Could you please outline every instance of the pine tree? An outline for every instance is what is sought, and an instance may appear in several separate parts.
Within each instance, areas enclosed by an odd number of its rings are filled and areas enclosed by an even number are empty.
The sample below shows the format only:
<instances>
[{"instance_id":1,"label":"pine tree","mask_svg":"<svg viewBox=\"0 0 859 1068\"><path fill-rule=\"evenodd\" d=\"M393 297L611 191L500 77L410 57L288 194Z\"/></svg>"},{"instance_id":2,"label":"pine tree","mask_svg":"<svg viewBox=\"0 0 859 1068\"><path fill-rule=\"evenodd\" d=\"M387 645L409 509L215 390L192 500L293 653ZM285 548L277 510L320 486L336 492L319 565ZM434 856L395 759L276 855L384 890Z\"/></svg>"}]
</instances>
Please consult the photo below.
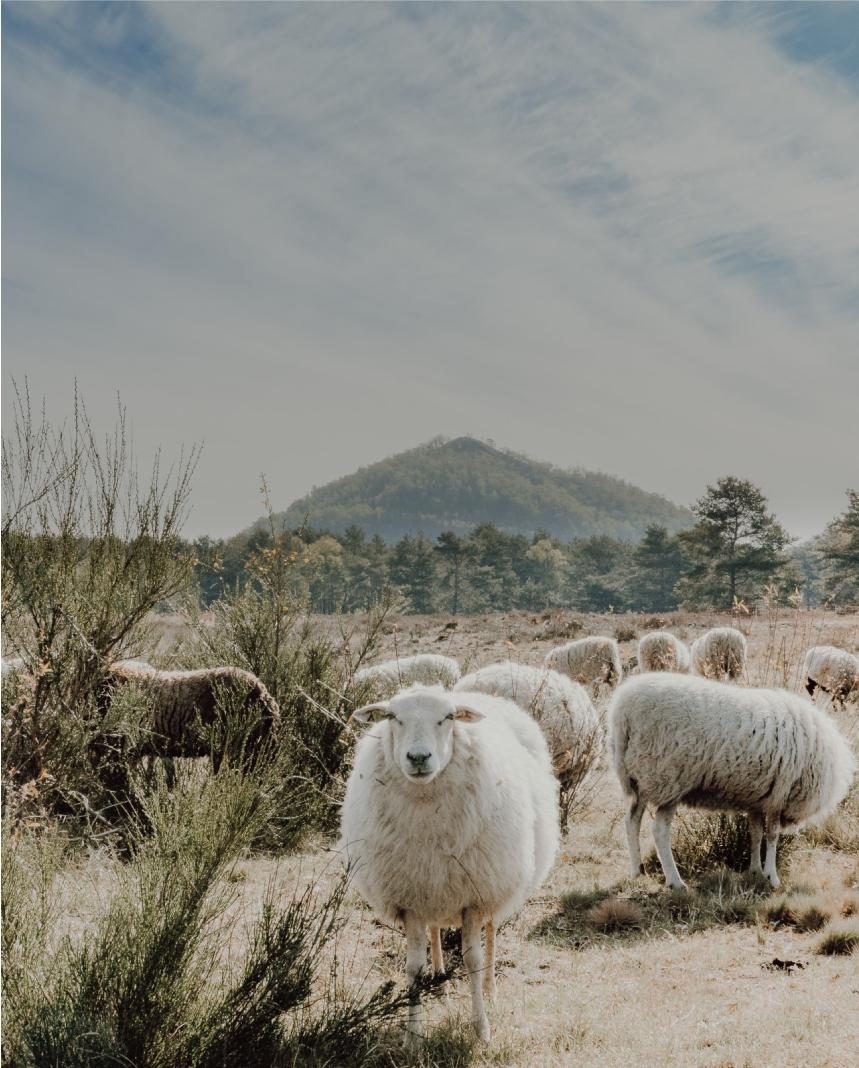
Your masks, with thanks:
<instances>
[{"instance_id":1,"label":"pine tree","mask_svg":"<svg viewBox=\"0 0 859 1068\"><path fill-rule=\"evenodd\" d=\"M628 593L630 603L635 607L650 611L670 611L676 608L678 603L675 588L682 573L683 559L680 543L676 536L672 536L664 526L652 524L646 528L645 536L635 549Z\"/></svg>"},{"instance_id":2,"label":"pine tree","mask_svg":"<svg viewBox=\"0 0 859 1068\"><path fill-rule=\"evenodd\" d=\"M730 608L738 600L751 601L758 595L766 582L771 581L786 562L784 551L790 540L786 532L774 515L767 510L768 502L760 490L748 481L729 476L722 479L694 504L692 509L698 520L693 528L678 535L689 566L679 592L687 604Z\"/></svg>"},{"instance_id":3,"label":"pine tree","mask_svg":"<svg viewBox=\"0 0 859 1068\"><path fill-rule=\"evenodd\" d=\"M837 603L847 604L859 602L859 491L847 490L848 506L845 512L830 523L821 539L820 552L826 571L824 585L826 594Z\"/></svg>"},{"instance_id":4,"label":"pine tree","mask_svg":"<svg viewBox=\"0 0 859 1068\"><path fill-rule=\"evenodd\" d=\"M405 534L394 548L390 559L389 571L392 582L399 588L406 600L408 611L427 615L433 611L435 590L437 580L436 557L432 545L421 535L414 537Z\"/></svg>"},{"instance_id":5,"label":"pine tree","mask_svg":"<svg viewBox=\"0 0 859 1068\"><path fill-rule=\"evenodd\" d=\"M451 531L447 531L439 535L436 543L435 550L442 562L443 572L439 584L441 589L449 590L451 598L450 607L451 614L456 614L461 610L463 579L463 573L468 549L467 542Z\"/></svg>"}]
</instances>

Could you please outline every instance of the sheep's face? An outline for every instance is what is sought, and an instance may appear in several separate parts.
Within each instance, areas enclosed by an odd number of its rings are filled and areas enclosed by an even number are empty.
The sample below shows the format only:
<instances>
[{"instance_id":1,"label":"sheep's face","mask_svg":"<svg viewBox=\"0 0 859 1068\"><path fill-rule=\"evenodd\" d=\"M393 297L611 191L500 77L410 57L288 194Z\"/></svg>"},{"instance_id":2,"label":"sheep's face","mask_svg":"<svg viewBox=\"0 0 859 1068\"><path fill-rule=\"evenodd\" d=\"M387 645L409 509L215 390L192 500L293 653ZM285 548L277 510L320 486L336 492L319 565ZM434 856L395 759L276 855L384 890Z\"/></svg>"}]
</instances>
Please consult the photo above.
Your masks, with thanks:
<instances>
[{"instance_id":1,"label":"sheep's face","mask_svg":"<svg viewBox=\"0 0 859 1068\"><path fill-rule=\"evenodd\" d=\"M407 780L417 784L428 784L442 772L452 757L456 722L474 722L483 718L483 714L458 702L440 687L416 687L399 694L390 700L365 706L354 713L355 718L364 722L384 721L386 732L382 739L388 753Z\"/></svg>"}]
</instances>

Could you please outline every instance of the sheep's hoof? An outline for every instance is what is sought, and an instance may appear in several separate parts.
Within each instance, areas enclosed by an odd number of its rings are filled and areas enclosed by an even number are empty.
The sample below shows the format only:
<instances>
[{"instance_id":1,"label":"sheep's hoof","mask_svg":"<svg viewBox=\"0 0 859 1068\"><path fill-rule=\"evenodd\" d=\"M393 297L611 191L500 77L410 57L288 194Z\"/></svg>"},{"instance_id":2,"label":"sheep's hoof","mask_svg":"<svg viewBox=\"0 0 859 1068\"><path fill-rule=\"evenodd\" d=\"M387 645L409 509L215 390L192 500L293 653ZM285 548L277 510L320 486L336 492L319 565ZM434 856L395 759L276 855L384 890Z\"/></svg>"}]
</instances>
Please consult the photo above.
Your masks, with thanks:
<instances>
[{"instance_id":1,"label":"sheep's hoof","mask_svg":"<svg viewBox=\"0 0 859 1068\"><path fill-rule=\"evenodd\" d=\"M776 872L771 874L767 874L767 877L773 889L777 889L781 886L781 882Z\"/></svg>"},{"instance_id":2,"label":"sheep's hoof","mask_svg":"<svg viewBox=\"0 0 859 1068\"><path fill-rule=\"evenodd\" d=\"M488 1020L485 1016L480 1019L475 1019L473 1022L475 1032L479 1041L487 1043L491 1040L491 1032Z\"/></svg>"},{"instance_id":3,"label":"sheep's hoof","mask_svg":"<svg viewBox=\"0 0 859 1068\"><path fill-rule=\"evenodd\" d=\"M675 882L668 882L667 885L668 889L675 891L685 891L688 889L687 885L684 881L680 880Z\"/></svg>"}]
</instances>

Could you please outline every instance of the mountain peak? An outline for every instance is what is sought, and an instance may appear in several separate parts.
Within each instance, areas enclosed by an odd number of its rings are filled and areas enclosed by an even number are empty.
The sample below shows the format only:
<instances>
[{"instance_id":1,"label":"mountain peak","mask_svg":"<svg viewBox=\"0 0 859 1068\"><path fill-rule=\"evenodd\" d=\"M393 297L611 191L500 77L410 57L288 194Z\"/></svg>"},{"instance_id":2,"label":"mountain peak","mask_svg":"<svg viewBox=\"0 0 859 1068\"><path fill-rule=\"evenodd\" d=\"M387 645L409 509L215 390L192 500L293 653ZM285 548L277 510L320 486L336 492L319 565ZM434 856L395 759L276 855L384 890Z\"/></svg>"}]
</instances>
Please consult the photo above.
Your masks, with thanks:
<instances>
[{"instance_id":1,"label":"mountain peak","mask_svg":"<svg viewBox=\"0 0 859 1068\"><path fill-rule=\"evenodd\" d=\"M287 527L297 527L308 516L311 527L340 533L352 524L363 528L369 537L377 533L390 542L406 534L422 533L431 538L448 529L465 535L477 524L488 521L509 532L531 536L538 528L564 540L602 533L629 541L639 540L650 523L659 523L674 531L691 524L691 513L660 496L608 475L576 469L566 470L499 447L493 443L465 435L448 440L440 438L367 466L310 492L276 517Z\"/></svg>"}]
</instances>

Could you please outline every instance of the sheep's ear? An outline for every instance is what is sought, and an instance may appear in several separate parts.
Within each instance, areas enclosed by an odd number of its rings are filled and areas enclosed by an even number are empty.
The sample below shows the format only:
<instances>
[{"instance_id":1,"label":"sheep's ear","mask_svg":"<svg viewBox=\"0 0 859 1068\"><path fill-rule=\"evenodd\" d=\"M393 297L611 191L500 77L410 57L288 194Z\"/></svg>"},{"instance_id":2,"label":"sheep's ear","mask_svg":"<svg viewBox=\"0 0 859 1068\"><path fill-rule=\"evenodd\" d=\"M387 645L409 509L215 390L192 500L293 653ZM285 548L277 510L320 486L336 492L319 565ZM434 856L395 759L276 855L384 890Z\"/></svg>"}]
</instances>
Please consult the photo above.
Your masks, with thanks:
<instances>
[{"instance_id":1,"label":"sheep's ear","mask_svg":"<svg viewBox=\"0 0 859 1068\"><path fill-rule=\"evenodd\" d=\"M379 702L363 706L355 710L352 714L352 718L364 723L373 722L377 722L382 719L389 718L391 714L388 706L388 702Z\"/></svg>"},{"instance_id":2,"label":"sheep's ear","mask_svg":"<svg viewBox=\"0 0 859 1068\"><path fill-rule=\"evenodd\" d=\"M486 718L484 713L477 708L462 704L458 704L456 709L455 718L457 721L469 723L477 722Z\"/></svg>"}]
</instances>

